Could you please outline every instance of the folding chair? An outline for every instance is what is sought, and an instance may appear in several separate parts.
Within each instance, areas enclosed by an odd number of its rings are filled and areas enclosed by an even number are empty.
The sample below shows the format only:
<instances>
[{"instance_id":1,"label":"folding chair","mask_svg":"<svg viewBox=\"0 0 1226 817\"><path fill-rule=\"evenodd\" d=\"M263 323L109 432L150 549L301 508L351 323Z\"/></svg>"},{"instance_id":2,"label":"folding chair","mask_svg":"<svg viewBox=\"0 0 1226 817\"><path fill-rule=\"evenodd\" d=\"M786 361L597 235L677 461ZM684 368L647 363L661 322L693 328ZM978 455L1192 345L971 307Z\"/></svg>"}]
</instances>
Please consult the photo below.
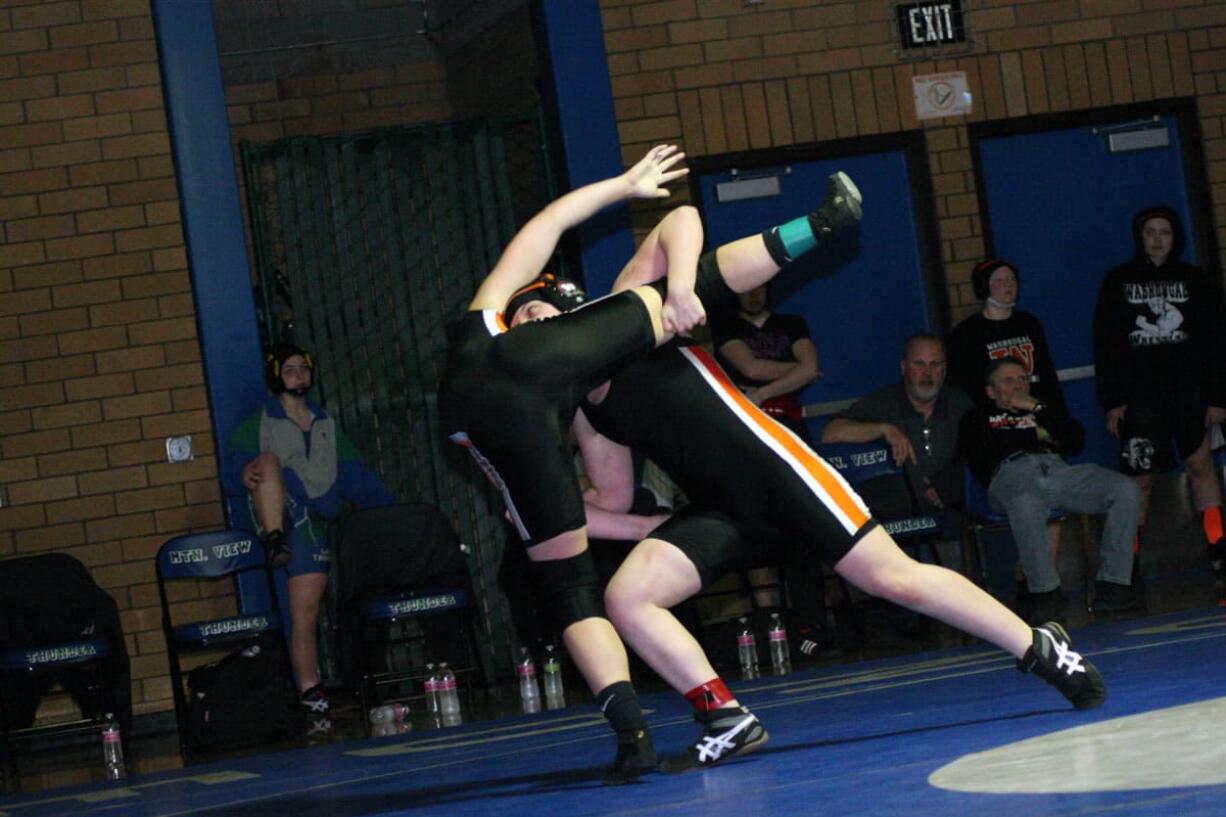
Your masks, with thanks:
<instances>
[{"instance_id":1,"label":"folding chair","mask_svg":"<svg viewBox=\"0 0 1226 817\"><path fill-rule=\"evenodd\" d=\"M0 561L0 755L4 757L2 789L18 783L17 747L39 738L99 732L111 713L117 718L126 739L131 719L128 662L115 601L95 584L82 563L67 554L53 553ZM35 723L35 713L43 697L57 682L76 699L81 714L47 723Z\"/></svg>"},{"instance_id":2,"label":"folding chair","mask_svg":"<svg viewBox=\"0 0 1226 817\"><path fill-rule=\"evenodd\" d=\"M941 565L942 561L936 544L943 539L944 526L941 519L935 515L924 513L913 485L903 469L895 463L890 446L878 442L861 443L832 443L818 446L817 453L840 472L845 480L854 487L878 477L892 476L900 480L907 493L911 510L911 515L894 518L884 518L874 512L875 518L897 543L904 545L928 546L934 563Z\"/></svg>"},{"instance_id":3,"label":"folding chair","mask_svg":"<svg viewBox=\"0 0 1226 817\"><path fill-rule=\"evenodd\" d=\"M188 725L188 705L180 656L185 653L252 646L271 634L283 639L281 617L278 611L272 573L267 564L265 553L253 532L242 530L223 530L176 537L166 542L159 550L156 561L157 581L162 610L162 625L167 645L181 754L186 759L192 753ZM192 607L192 601L176 599L173 606L167 592L167 582L187 580L217 581L262 571L268 588L268 605L265 609L241 611L239 615L180 623L172 622L172 606Z\"/></svg>"},{"instance_id":4,"label":"folding chair","mask_svg":"<svg viewBox=\"0 0 1226 817\"><path fill-rule=\"evenodd\" d=\"M986 532L1010 532L1008 516L991 508L988 491L970 471L966 468L964 478L966 522L978 567L979 579L982 584L987 585L990 578L986 551L984 541ZM1049 513L1048 523L1061 521L1068 515L1068 511L1056 507ZM1089 519L1083 515L1083 536L1089 541Z\"/></svg>"},{"instance_id":5,"label":"folding chair","mask_svg":"<svg viewBox=\"0 0 1226 817\"><path fill-rule=\"evenodd\" d=\"M446 516L428 504L403 504L359 510L342 519L337 532L340 652L347 681L357 688L363 711L393 697L400 701L424 697L423 683L428 674L426 663L447 660L457 677L474 676L463 686L471 707L475 676L488 688L491 679L479 645L477 611L462 547Z\"/></svg>"}]
</instances>

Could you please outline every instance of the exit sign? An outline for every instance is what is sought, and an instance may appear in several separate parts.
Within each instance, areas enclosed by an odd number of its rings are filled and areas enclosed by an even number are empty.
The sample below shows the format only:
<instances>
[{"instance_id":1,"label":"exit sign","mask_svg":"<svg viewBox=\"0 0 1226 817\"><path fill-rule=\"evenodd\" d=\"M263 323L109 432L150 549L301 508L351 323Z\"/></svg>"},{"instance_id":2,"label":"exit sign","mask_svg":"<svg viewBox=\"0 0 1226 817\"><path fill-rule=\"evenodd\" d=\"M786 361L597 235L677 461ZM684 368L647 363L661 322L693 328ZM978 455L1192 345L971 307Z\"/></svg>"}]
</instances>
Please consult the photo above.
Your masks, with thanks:
<instances>
[{"instance_id":1,"label":"exit sign","mask_svg":"<svg viewBox=\"0 0 1226 817\"><path fill-rule=\"evenodd\" d=\"M966 34L961 0L947 0L943 2L917 2L901 3L895 6L896 17L902 49L930 48L966 42Z\"/></svg>"}]
</instances>

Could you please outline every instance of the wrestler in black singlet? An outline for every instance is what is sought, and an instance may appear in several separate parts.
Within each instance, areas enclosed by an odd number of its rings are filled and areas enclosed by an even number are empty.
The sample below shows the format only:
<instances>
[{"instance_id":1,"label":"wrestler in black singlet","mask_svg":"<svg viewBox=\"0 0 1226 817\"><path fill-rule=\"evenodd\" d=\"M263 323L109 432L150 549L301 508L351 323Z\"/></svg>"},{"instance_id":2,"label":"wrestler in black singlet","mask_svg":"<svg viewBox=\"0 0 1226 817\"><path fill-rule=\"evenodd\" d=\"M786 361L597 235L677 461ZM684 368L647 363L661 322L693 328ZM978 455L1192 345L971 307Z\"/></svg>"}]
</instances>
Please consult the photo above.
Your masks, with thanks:
<instances>
[{"instance_id":1,"label":"wrestler in black singlet","mask_svg":"<svg viewBox=\"0 0 1226 817\"><path fill-rule=\"evenodd\" d=\"M607 395L596 405L585 398L581 406L595 429L616 442L634 448L663 468L693 501L724 513L742 527L775 528L797 543L813 543L828 564L837 563L873 525L865 505L840 475L790 432L751 404L712 358L699 347L671 343L624 366L611 381ZM713 254L707 254L700 265L698 287L711 320L718 316L717 310L735 308L735 300L714 293L724 282L715 267Z\"/></svg>"},{"instance_id":2,"label":"wrestler in black singlet","mask_svg":"<svg viewBox=\"0 0 1226 817\"><path fill-rule=\"evenodd\" d=\"M447 366L440 385L439 407L444 430L452 440L465 445L501 492L521 538L529 546L585 525L585 514L567 438L579 395L603 380L623 361L654 348L654 337L649 314L637 295L627 292L594 301L566 315L524 324L509 332L495 310L468 311L452 328Z\"/></svg>"}]
</instances>

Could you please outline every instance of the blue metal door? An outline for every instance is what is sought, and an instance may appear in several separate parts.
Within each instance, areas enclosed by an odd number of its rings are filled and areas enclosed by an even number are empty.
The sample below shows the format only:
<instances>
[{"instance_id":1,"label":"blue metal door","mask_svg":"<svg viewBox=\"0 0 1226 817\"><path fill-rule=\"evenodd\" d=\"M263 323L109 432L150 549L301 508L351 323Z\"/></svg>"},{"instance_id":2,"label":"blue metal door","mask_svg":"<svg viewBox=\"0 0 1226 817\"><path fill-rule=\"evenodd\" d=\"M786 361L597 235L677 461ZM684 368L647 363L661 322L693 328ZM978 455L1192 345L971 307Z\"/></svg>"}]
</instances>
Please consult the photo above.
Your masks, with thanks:
<instances>
[{"instance_id":1,"label":"blue metal door","mask_svg":"<svg viewBox=\"0 0 1226 817\"><path fill-rule=\"evenodd\" d=\"M917 331L939 331L940 300L926 261L931 254L923 244L917 200L912 188L914 153L900 148L876 152L758 167L745 171L723 170L697 173L708 247L753 234L815 209L825 196L827 176L841 169L849 174L862 192L864 216L857 234L841 236L785 269L773 284L773 311L804 315L819 351L824 377L801 394L810 415L820 415L885 384L898 380L901 343ZM778 195L720 202L716 186L732 182L774 178L778 180ZM824 420L814 417L809 421L819 426Z\"/></svg>"},{"instance_id":2,"label":"blue metal door","mask_svg":"<svg viewBox=\"0 0 1226 817\"><path fill-rule=\"evenodd\" d=\"M1107 270L1133 256L1131 218L1139 209L1162 202L1179 211L1190 235L1184 259L1199 264L1195 237L1201 234L1206 217L1193 205L1196 197L1189 185L1189 161L1178 114L1138 117L1134 114L1125 117L1104 115L1101 121L1021 133L986 135L972 127L972 143L977 151L988 244L993 254L1016 263L1021 281L1019 308L1035 313L1044 325L1071 412L1087 427L1087 447L1077 459L1115 467L1118 455L1117 442L1106 433L1103 410L1098 406L1093 383L1092 316L1099 287Z\"/></svg>"}]
</instances>

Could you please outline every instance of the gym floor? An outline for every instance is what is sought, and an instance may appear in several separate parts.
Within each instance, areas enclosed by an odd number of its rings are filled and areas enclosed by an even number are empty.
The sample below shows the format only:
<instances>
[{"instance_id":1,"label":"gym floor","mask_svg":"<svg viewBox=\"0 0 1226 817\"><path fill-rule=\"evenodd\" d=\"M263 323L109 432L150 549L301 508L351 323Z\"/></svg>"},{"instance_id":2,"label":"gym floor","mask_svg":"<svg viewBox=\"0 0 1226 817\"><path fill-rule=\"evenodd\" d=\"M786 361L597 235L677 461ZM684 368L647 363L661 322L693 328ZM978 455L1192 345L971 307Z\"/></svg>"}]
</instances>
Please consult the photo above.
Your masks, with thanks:
<instances>
[{"instance_id":1,"label":"gym floor","mask_svg":"<svg viewBox=\"0 0 1226 817\"><path fill-rule=\"evenodd\" d=\"M227 815L363 817L410 814L591 815L633 814L676 815L808 813L818 807L843 814L1144 815L1218 815L1226 792L1226 747L1219 726L1226 721L1226 698L1218 696L1226 666L1226 610L1210 605L1209 593L1193 590L1205 606L1137 619L1085 624L1073 630L1075 646L1094 659L1109 683L1109 701L1097 710L1077 712L1041 680L1016 672L1012 658L980 644L810 667L783 676L736 682L732 689L764 720L772 739L761 751L707 771L671 776L652 774L632 786L603 787L600 774L612 755L612 741L601 716L589 702L537 715L511 715L440 730L414 723L411 731L386 737L337 739L323 744L221 759L180 769L142 770L115 784L101 781L0 797L0 817L42 817L46 815ZM642 695L659 752L681 751L697 730L680 696L662 691ZM1186 601L1189 590L1170 589Z\"/></svg>"},{"instance_id":2,"label":"gym floor","mask_svg":"<svg viewBox=\"0 0 1226 817\"><path fill-rule=\"evenodd\" d=\"M809 813L819 809L847 815L1146 815L1217 816L1226 797L1226 698L1219 695L1226 672L1226 608L1219 607L1195 520L1182 513L1149 527L1162 537L1142 544L1149 615L1103 622L1088 617L1081 591L1070 588L1068 623L1077 649L1093 659L1108 681L1109 699L1100 709L1079 713L1043 682L1015 671L1011 657L946 629L870 602L857 605L865 638L859 645L783 676L735 682L735 670L724 673L735 693L761 717L772 737L761 751L713 769L676 776L650 775L630 787L604 788L600 775L614 753L610 732L585 691L569 689L567 709L523 716L514 682L479 696L461 726L434 730L415 712L407 733L369 738L357 705L342 706L327 738L233 754L183 767L174 733L134 738L129 748L133 774L117 783L103 781L98 743L39 751L18 760L20 793L0 795L0 817L59 815L229 815L359 817L411 814L589 815L624 814L679 815ZM680 752L698 732L682 699L640 668L635 677L660 754ZM1067 588L1085 587L1075 528L1061 555L1061 577ZM994 589L1007 599L1013 579L1007 562L997 568Z\"/></svg>"}]
</instances>

